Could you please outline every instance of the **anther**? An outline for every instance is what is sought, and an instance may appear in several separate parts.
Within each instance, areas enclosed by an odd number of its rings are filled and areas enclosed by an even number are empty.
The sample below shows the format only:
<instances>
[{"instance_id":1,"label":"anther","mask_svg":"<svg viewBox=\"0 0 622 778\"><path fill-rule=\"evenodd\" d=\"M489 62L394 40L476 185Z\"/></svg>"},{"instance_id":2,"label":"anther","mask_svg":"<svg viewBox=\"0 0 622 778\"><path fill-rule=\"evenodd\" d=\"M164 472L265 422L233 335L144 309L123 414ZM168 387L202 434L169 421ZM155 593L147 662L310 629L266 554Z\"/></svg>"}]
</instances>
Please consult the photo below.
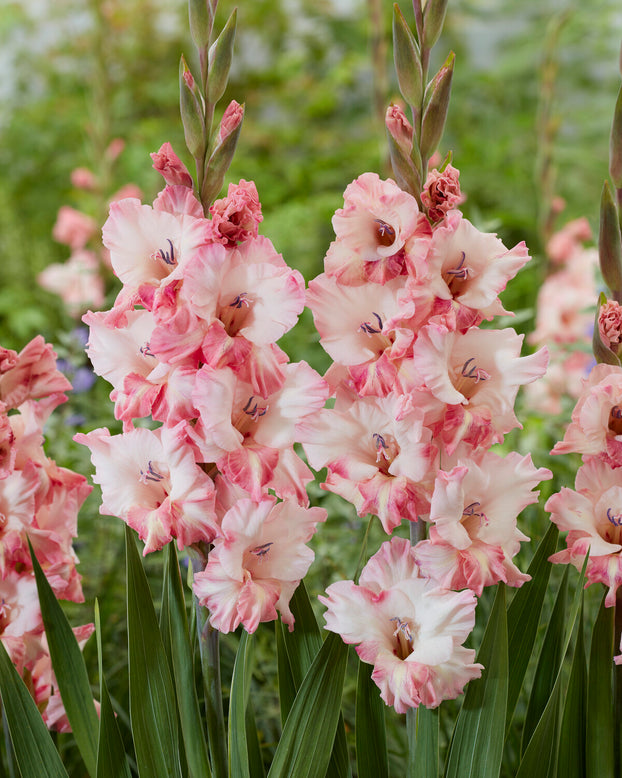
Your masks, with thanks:
<instances>
[{"instance_id":1,"label":"anther","mask_svg":"<svg viewBox=\"0 0 622 778\"><path fill-rule=\"evenodd\" d=\"M377 327L369 322L364 322L360 325L359 329L369 335L377 334L381 333L383 328L383 324L382 319L378 313L372 311L372 314L375 318L377 323Z\"/></svg>"},{"instance_id":2,"label":"anther","mask_svg":"<svg viewBox=\"0 0 622 778\"><path fill-rule=\"evenodd\" d=\"M155 482L159 482L163 480L164 476L155 470L153 466L152 461L148 461L147 471L140 470L140 479L139 479L142 483L146 483L150 481Z\"/></svg>"},{"instance_id":3,"label":"anther","mask_svg":"<svg viewBox=\"0 0 622 778\"><path fill-rule=\"evenodd\" d=\"M478 368L473 357L467 359L463 365L461 370L461 374L463 377L473 379L476 383L490 379L490 374L481 368Z\"/></svg>"},{"instance_id":4,"label":"anther","mask_svg":"<svg viewBox=\"0 0 622 778\"><path fill-rule=\"evenodd\" d=\"M390 225L380 219L375 219L376 228L375 229L376 237L378 245L388 247L394 243L395 239L395 229Z\"/></svg>"},{"instance_id":5,"label":"anther","mask_svg":"<svg viewBox=\"0 0 622 778\"><path fill-rule=\"evenodd\" d=\"M172 265L176 264L176 261L174 249L171 239L167 239L170 249L170 251L166 251L161 249L156 253L165 263L165 264Z\"/></svg>"},{"instance_id":6,"label":"anther","mask_svg":"<svg viewBox=\"0 0 622 778\"><path fill-rule=\"evenodd\" d=\"M233 308L240 309L243 305L249 307L250 307L250 300L247 299L247 292L243 292L238 295L235 298L228 306Z\"/></svg>"},{"instance_id":7,"label":"anther","mask_svg":"<svg viewBox=\"0 0 622 778\"><path fill-rule=\"evenodd\" d=\"M606 513L608 521L614 526L618 527L622 526L622 515L613 513L611 508L608 508Z\"/></svg>"},{"instance_id":8,"label":"anther","mask_svg":"<svg viewBox=\"0 0 622 778\"><path fill-rule=\"evenodd\" d=\"M259 558L263 557L269 552L270 548L273 544L273 542L268 542L251 549L251 553L255 554Z\"/></svg>"}]
</instances>

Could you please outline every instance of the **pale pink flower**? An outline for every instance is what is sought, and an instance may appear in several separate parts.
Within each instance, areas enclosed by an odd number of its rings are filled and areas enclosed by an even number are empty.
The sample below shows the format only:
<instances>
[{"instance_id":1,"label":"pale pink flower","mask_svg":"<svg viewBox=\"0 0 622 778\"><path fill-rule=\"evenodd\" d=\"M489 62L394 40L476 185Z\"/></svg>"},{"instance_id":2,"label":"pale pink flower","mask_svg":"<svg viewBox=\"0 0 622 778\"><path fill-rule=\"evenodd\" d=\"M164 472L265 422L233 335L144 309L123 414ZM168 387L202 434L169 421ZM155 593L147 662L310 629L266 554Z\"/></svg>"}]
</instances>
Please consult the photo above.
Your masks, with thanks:
<instances>
[{"instance_id":1,"label":"pale pink flower","mask_svg":"<svg viewBox=\"0 0 622 778\"><path fill-rule=\"evenodd\" d=\"M344 285L332 276L322 274L310 282L307 294L307 304L312 311L321 344L335 362L347 367L350 379L359 394L383 396L399 388L403 391L410 389L410 372L402 370L404 359L411 356L415 332L423 320L411 297L405 290L405 278L396 277L383 284L369 282L360 286Z\"/></svg>"},{"instance_id":2,"label":"pale pink flower","mask_svg":"<svg viewBox=\"0 0 622 778\"><path fill-rule=\"evenodd\" d=\"M218 531L214 508L214 483L196 462L193 454L179 428L164 428L153 431L140 427L122 435L110 436L107 429L99 429L86 434L77 434L74 439L89 447L96 472L93 480L102 486L102 502L100 513L119 517L138 532L139 536L145 543L144 554L160 549L174 537L180 549L198 541L211 542Z\"/></svg>"},{"instance_id":3,"label":"pale pink flower","mask_svg":"<svg viewBox=\"0 0 622 778\"><path fill-rule=\"evenodd\" d=\"M56 368L56 355L51 345L46 344L42 336L38 335L25 346L19 354L10 359L5 359L6 369L0 368L0 399L8 408L16 408L29 399L38 399L71 390L71 384L61 372Z\"/></svg>"},{"instance_id":4,"label":"pale pink flower","mask_svg":"<svg viewBox=\"0 0 622 778\"><path fill-rule=\"evenodd\" d=\"M294 497L302 504L309 504L304 485L313 479L311 472L293 450L293 444L305 437L311 416L324 406L328 393L326 383L306 362L286 364L284 383L277 391L265 398L256 395L251 385L241 380L228 368L216 370L204 365L197 374L193 399L200 417L195 426L188 426L188 435L201 452L204 462L215 462L220 470L228 479L247 491L255 500L259 500L268 488L274 488L279 497Z\"/></svg>"},{"instance_id":5,"label":"pale pink flower","mask_svg":"<svg viewBox=\"0 0 622 778\"><path fill-rule=\"evenodd\" d=\"M622 341L622 307L616 300L608 300L600 309L598 320L599 331L601 339L605 346L617 352L618 347Z\"/></svg>"},{"instance_id":6,"label":"pale pink flower","mask_svg":"<svg viewBox=\"0 0 622 778\"><path fill-rule=\"evenodd\" d=\"M225 245L234 246L239 242L258 237L258 224L263 220L260 203L255 183L242 180L237 184L229 183L227 197L215 201L210 210L216 240Z\"/></svg>"},{"instance_id":7,"label":"pale pink flower","mask_svg":"<svg viewBox=\"0 0 622 778\"><path fill-rule=\"evenodd\" d=\"M224 515L221 526L222 536L215 538L205 571L194 574L193 590L199 601L209 609L211 625L222 632L234 631L241 623L250 634L256 630L260 622L275 620L279 612L283 622L293 629L294 618L289 608L289 602L300 581L306 574L314 558L314 552L305 545L316 531L317 524L326 520L326 511L320 507L302 508L292 500L277 503L274 497L267 495L258 502L240 498Z\"/></svg>"},{"instance_id":8,"label":"pale pink flower","mask_svg":"<svg viewBox=\"0 0 622 778\"><path fill-rule=\"evenodd\" d=\"M192 189L193 181L186 167L173 150L172 146L169 142L165 142L158 151L150 155L153 161L153 168L161 174L168 185L181 185Z\"/></svg>"},{"instance_id":9,"label":"pale pink flower","mask_svg":"<svg viewBox=\"0 0 622 778\"><path fill-rule=\"evenodd\" d=\"M405 274L409 264L423 259L427 251L430 229L427 220L420 216L416 200L409 194L400 189L392 179L382 181L376 173L366 173L347 186L344 195L344 208L336 211L332 220L336 238L329 248L325 260L325 270L328 276L334 276L345 284L360 285L370 281L383 284L398 275Z\"/></svg>"},{"instance_id":10,"label":"pale pink flower","mask_svg":"<svg viewBox=\"0 0 622 778\"><path fill-rule=\"evenodd\" d=\"M53 228L52 234L55 240L59 242L67 245L73 250L78 250L83 249L86 244L96 233L98 229L96 222L92 218L69 206L61 206L58 213L56 222Z\"/></svg>"},{"instance_id":11,"label":"pale pink flower","mask_svg":"<svg viewBox=\"0 0 622 778\"><path fill-rule=\"evenodd\" d=\"M572 420L567 429L563 440L555 444L552 454L579 453L583 455L593 455L598 456L612 467L616 468L622 466L622 406L619 401L622 396L622 367L603 364L596 364L584 384L582 393L572 413Z\"/></svg>"},{"instance_id":12,"label":"pale pink flower","mask_svg":"<svg viewBox=\"0 0 622 778\"><path fill-rule=\"evenodd\" d=\"M82 167L78 167L71 172L70 179L73 186L79 189L92 190L96 188L97 184L97 180L93 172L86 168Z\"/></svg>"},{"instance_id":13,"label":"pale pink flower","mask_svg":"<svg viewBox=\"0 0 622 778\"><path fill-rule=\"evenodd\" d=\"M502 581L512 586L519 586L529 578L519 570L511 560L519 550L520 542L528 539L517 527L517 515L528 505L538 501L538 495L532 491L542 480L552 478L552 473L545 468L535 469L529 455L523 457L516 452L510 452L505 458L486 452L478 460L458 458L456 466L437 475L431 501L429 520L432 524L429 540L416 544L415 556L424 574L436 580L444 587L454 589L471 588L479 597L484 587Z\"/></svg>"},{"instance_id":14,"label":"pale pink flower","mask_svg":"<svg viewBox=\"0 0 622 778\"><path fill-rule=\"evenodd\" d=\"M33 573L18 572L12 568L0 581L0 638L4 643L7 638L18 638L27 633L40 633L43 629L43 624L40 609L35 578Z\"/></svg>"},{"instance_id":15,"label":"pale pink flower","mask_svg":"<svg viewBox=\"0 0 622 778\"><path fill-rule=\"evenodd\" d=\"M143 284L157 288L162 281L174 273L176 278L181 276L183 264L200 246L209 241L209 221L189 215L174 215L165 211L155 209L148 205L142 205L138 199L127 198L111 204L109 217L103 227L103 243L109 249L113 270L125 286L136 290Z\"/></svg>"},{"instance_id":16,"label":"pale pink flower","mask_svg":"<svg viewBox=\"0 0 622 778\"><path fill-rule=\"evenodd\" d=\"M551 359L545 375L540 379L525 386L524 391L525 406L546 415L557 415L563 411L562 397L569 397L576 400L580 397L584 383L594 365L594 359L591 353L577 350L569 351L562 348L551 350Z\"/></svg>"},{"instance_id":17,"label":"pale pink flower","mask_svg":"<svg viewBox=\"0 0 622 778\"><path fill-rule=\"evenodd\" d=\"M459 176L459 171L449 163L441 173L436 168L429 171L421 197L422 203L426 209L429 219L434 223L442 220L446 213L459 205L465 198L460 191Z\"/></svg>"},{"instance_id":18,"label":"pale pink flower","mask_svg":"<svg viewBox=\"0 0 622 778\"><path fill-rule=\"evenodd\" d=\"M589 583L601 582L609 588L605 602L608 607L615 605L616 592L622 581L622 489L618 472L596 457L589 457L577 472L575 490L564 487L547 501L545 508L551 515L551 520L563 531L569 531L566 540L567 548L551 556L551 562L570 563L580 570L589 550L589 557L586 570L586 578Z\"/></svg>"},{"instance_id":19,"label":"pale pink flower","mask_svg":"<svg viewBox=\"0 0 622 778\"><path fill-rule=\"evenodd\" d=\"M94 252L83 250L73 252L67 262L50 264L38 275L37 280L43 288L60 296L71 316L77 316L90 307L99 308L103 305L105 297L104 282L99 272L99 262Z\"/></svg>"},{"instance_id":20,"label":"pale pink flower","mask_svg":"<svg viewBox=\"0 0 622 778\"><path fill-rule=\"evenodd\" d=\"M386 532L390 533L404 519L415 521L429 510L429 498L436 469L437 450L431 443L431 432L423 426L423 412L416 408L405 409L404 400L398 395L392 394L382 398L362 398L354 400L339 396L335 409L321 411L309 420L303 444L310 465L316 470L328 467L327 481L321 487L334 492L354 504L360 517L372 512L378 515Z\"/></svg>"},{"instance_id":21,"label":"pale pink flower","mask_svg":"<svg viewBox=\"0 0 622 778\"><path fill-rule=\"evenodd\" d=\"M565 263L578 252L582 252L582 244L590 240L592 236L592 231L588 221L584 216L569 222L551 237L546 248L548 255L554 263L559 264Z\"/></svg>"},{"instance_id":22,"label":"pale pink flower","mask_svg":"<svg viewBox=\"0 0 622 778\"><path fill-rule=\"evenodd\" d=\"M464 440L474 446L486 447L502 440L504 435L519 424L514 412L514 404L519 387L542 376L548 363L548 351L544 348L531 355L520 357L523 336L508 328L504 330L483 330L472 328L462 334L431 323L422 328L413 348L413 357L421 379L436 398L447 405L443 422L433 434L440 434L449 455L453 452L460 441Z\"/></svg>"},{"instance_id":23,"label":"pale pink flower","mask_svg":"<svg viewBox=\"0 0 622 778\"><path fill-rule=\"evenodd\" d=\"M596 275L598 264L597 250L589 249L575 253L568 261L564 269L549 276L540 287L537 300L536 328L529 338L530 343L541 344L553 341L559 343L591 342L591 335L594 322L594 311L588 302L597 296Z\"/></svg>"},{"instance_id":24,"label":"pale pink flower","mask_svg":"<svg viewBox=\"0 0 622 778\"><path fill-rule=\"evenodd\" d=\"M374 665L372 678L380 689L382 699L399 713L420 705L435 709L443 700L456 698L469 680L480 677L483 666L474 662L476 652L461 645L474 627L476 598L470 590L457 593L441 589L434 581L420 577L413 550L408 541L401 538L392 538L370 559L361 574L359 586L350 581L338 581L327 588L327 597L318 598L327 606L326 629L340 634L345 643L357 644L356 651L362 661Z\"/></svg>"},{"instance_id":25,"label":"pale pink flower","mask_svg":"<svg viewBox=\"0 0 622 778\"><path fill-rule=\"evenodd\" d=\"M418 292L422 286L430 296L436 298L435 315L455 308L458 329L463 329L499 315L507 314L501 303L498 295L505 289L506 285L530 259L524 241L508 250L496 235L479 231L456 210L448 214L445 220L434 232L425 264L420 264L415 280L409 283Z\"/></svg>"}]
</instances>

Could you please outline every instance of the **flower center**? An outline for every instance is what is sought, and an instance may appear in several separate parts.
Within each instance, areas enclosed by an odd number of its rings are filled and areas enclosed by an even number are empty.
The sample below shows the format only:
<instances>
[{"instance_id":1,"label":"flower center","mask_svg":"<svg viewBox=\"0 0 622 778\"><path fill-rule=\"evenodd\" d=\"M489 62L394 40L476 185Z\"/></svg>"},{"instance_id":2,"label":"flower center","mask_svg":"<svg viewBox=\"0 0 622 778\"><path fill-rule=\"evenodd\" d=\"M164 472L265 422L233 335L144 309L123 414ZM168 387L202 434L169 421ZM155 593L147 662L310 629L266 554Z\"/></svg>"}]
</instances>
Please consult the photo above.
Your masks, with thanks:
<instances>
[{"instance_id":1,"label":"flower center","mask_svg":"<svg viewBox=\"0 0 622 778\"><path fill-rule=\"evenodd\" d=\"M474 357L469 357L460 368L454 368L455 377L454 384L456 389L468 399L472 397L476 390L478 384L491 378L491 375L485 370L477 365Z\"/></svg>"},{"instance_id":2,"label":"flower center","mask_svg":"<svg viewBox=\"0 0 622 778\"><path fill-rule=\"evenodd\" d=\"M479 529L483 526L487 525L489 521L485 513L481 509L481 504L479 501L475 501L464 508L461 522L471 538L472 537L476 536Z\"/></svg>"},{"instance_id":3,"label":"flower center","mask_svg":"<svg viewBox=\"0 0 622 778\"><path fill-rule=\"evenodd\" d=\"M373 433L372 437L376 454L375 460L379 470L385 474L388 474L389 468L395 458L399 453L399 448L394 437L387 434Z\"/></svg>"},{"instance_id":4,"label":"flower center","mask_svg":"<svg viewBox=\"0 0 622 778\"><path fill-rule=\"evenodd\" d=\"M172 266L177 264L175 253L172 241L170 239L166 239L169 246L168 250L160 248L160 249L152 254L151 258L155 260L159 260L163 261L167 265Z\"/></svg>"},{"instance_id":5,"label":"flower center","mask_svg":"<svg viewBox=\"0 0 622 778\"><path fill-rule=\"evenodd\" d=\"M264 558L268 553L270 549L274 542L266 542L266 543L259 545L254 548L250 550L250 553L254 555L260 559Z\"/></svg>"},{"instance_id":6,"label":"flower center","mask_svg":"<svg viewBox=\"0 0 622 778\"><path fill-rule=\"evenodd\" d=\"M165 477L162 473L158 472L155 468L151 459L148 463L146 470L140 470L139 482L146 484L153 482L160 483Z\"/></svg>"},{"instance_id":7,"label":"flower center","mask_svg":"<svg viewBox=\"0 0 622 778\"><path fill-rule=\"evenodd\" d=\"M242 292L237 295L228 303L221 308L219 317L225 327L226 331L230 337L234 337L244 325L252 304L252 299L249 297L247 292Z\"/></svg>"},{"instance_id":8,"label":"flower center","mask_svg":"<svg viewBox=\"0 0 622 778\"><path fill-rule=\"evenodd\" d=\"M376 242L378 246L389 247L395 242L396 233L394 228L392 226L380 219L375 219L374 222L375 226L374 231Z\"/></svg>"},{"instance_id":9,"label":"flower center","mask_svg":"<svg viewBox=\"0 0 622 778\"><path fill-rule=\"evenodd\" d=\"M407 658L414 650L414 639L409 622L398 617L394 617L389 620L397 625L392 635L396 638L396 645L393 651L394 655L403 660Z\"/></svg>"},{"instance_id":10,"label":"flower center","mask_svg":"<svg viewBox=\"0 0 622 778\"><path fill-rule=\"evenodd\" d=\"M464 284L472 274L472 270L466 266L466 254L462 250L460 260L456 266L443 271L442 275L443 279L454 296L459 293Z\"/></svg>"},{"instance_id":11,"label":"flower center","mask_svg":"<svg viewBox=\"0 0 622 778\"><path fill-rule=\"evenodd\" d=\"M622 409L619 405L615 405L611 408L609 416L608 429L616 435L622 435Z\"/></svg>"},{"instance_id":12,"label":"flower center","mask_svg":"<svg viewBox=\"0 0 622 778\"><path fill-rule=\"evenodd\" d=\"M155 356L150 349L150 344L147 340L139 349L139 352L144 356L155 357Z\"/></svg>"}]
</instances>

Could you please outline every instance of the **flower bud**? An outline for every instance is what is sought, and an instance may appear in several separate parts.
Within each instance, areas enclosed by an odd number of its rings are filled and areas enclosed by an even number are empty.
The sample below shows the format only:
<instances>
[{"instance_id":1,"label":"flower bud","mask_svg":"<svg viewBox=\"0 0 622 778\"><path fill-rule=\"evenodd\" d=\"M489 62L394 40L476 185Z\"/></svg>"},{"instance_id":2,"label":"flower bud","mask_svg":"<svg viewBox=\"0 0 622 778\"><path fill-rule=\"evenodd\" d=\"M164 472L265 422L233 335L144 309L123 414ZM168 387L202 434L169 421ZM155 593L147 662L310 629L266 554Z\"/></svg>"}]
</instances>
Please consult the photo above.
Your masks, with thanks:
<instances>
[{"instance_id":1,"label":"flower bud","mask_svg":"<svg viewBox=\"0 0 622 778\"><path fill-rule=\"evenodd\" d=\"M462 202L464 198L461 192L459 182L459 171L448 163L442 172L434 169L429 172L421 197L422 203L426 209L428 216L433 223L440 221L447 212Z\"/></svg>"},{"instance_id":2,"label":"flower bud","mask_svg":"<svg viewBox=\"0 0 622 778\"><path fill-rule=\"evenodd\" d=\"M406 155L410 155L413 147L413 128L400 105L392 104L387 109L385 117L385 122L387 130L389 134Z\"/></svg>"},{"instance_id":3,"label":"flower bud","mask_svg":"<svg viewBox=\"0 0 622 778\"><path fill-rule=\"evenodd\" d=\"M172 146L169 142L165 142L158 151L150 155L153 161L153 168L163 176L167 184L172 185L181 185L192 188L193 181L186 167L173 150Z\"/></svg>"},{"instance_id":4,"label":"flower bud","mask_svg":"<svg viewBox=\"0 0 622 778\"><path fill-rule=\"evenodd\" d=\"M436 149L442 136L446 120L451 89L451 84L454 67L455 56L452 51L434 78L427 86L424 102L424 113L422 123L422 132L420 145L422 157L428 158Z\"/></svg>"},{"instance_id":5,"label":"flower bud","mask_svg":"<svg viewBox=\"0 0 622 778\"><path fill-rule=\"evenodd\" d=\"M244 116L244 106L232 100L225 110L220 125L218 139L218 144L222 143L224 139L240 126Z\"/></svg>"},{"instance_id":6,"label":"flower bud","mask_svg":"<svg viewBox=\"0 0 622 778\"><path fill-rule=\"evenodd\" d=\"M189 23L191 35L197 49L203 50L208 46L210 33L213 26L213 15L211 6L207 0L189 0L188 6L189 14Z\"/></svg>"},{"instance_id":7,"label":"flower bud","mask_svg":"<svg viewBox=\"0 0 622 778\"><path fill-rule=\"evenodd\" d=\"M393 21L393 38L394 60L400 91L408 104L418 109L423 96L423 78L419 47L398 6L395 3Z\"/></svg>"},{"instance_id":8,"label":"flower bud","mask_svg":"<svg viewBox=\"0 0 622 778\"><path fill-rule=\"evenodd\" d=\"M225 175L231 163L235 150L241 129L244 107L232 101L229 108L235 103L236 108L232 109L231 124L228 130L223 134L224 115L221 124L221 134L217 145L207 162L204 179L201 191L201 200L206 205L212 202L222 187Z\"/></svg>"},{"instance_id":9,"label":"flower bud","mask_svg":"<svg viewBox=\"0 0 622 778\"><path fill-rule=\"evenodd\" d=\"M618 189L622 189L622 86L618 93L615 108L610 140L610 151L609 170L614 186Z\"/></svg>"},{"instance_id":10,"label":"flower bud","mask_svg":"<svg viewBox=\"0 0 622 778\"><path fill-rule=\"evenodd\" d=\"M194 79L182 55L180 63L180 109L186 144L192 156L196 159L201 158L204 152L205 144L205 137L204 122L197 95L198 91L195 84Z\"/></svg>"},{"instance_id":11,"label":"flower bud","mask_svg":"<svg viewBox=\"0 0 622 778\"><path fill-rule=\"evenodd\" d=\"M603 278L615 298L619 299L622 294L622 249L619 223L617 210L608 182L605 182L601 198L599 241L599 254L600 266Z\"/></svg>"},{"instance_id":12,"label":"flower bud","mask_svg":"<svg viewBox=\"0 0 622 778\"><path fill-rule=\"evenodd\" d=\"M441 33L443 27L448 1L449 0L428 0L424 10L424 44L426 48L431 49L437 41Z\"/></svg>"},{"instance_id":13,"label":"flower bud","mask_svg":"<svg viewBox=\"0 0 622 778\"><path fill-rule=\"evenodd\" d=\"M220 34L209 50L209 67L206 98L209 103L214 104L222 97L227 84L232 58L236 27L237 10L234 10Z\"/></svg>"},{"instance_id":14,"label":"flower bud","mask_svg":"<svg viewBox=\"0 0 622 778\"><path fill-rule=\"evenodd\" d=\"M619 342L621 317L619 312L614 311L612 316L608 307L612 301L608 301L604 294L601 293L596 313L593 335L592 345L595 358L598 363L602 363L620 366L621 362L617 355L616 350L612 349L612 342L610 337L616 330L618 335L614 335L614 340L617 336Z\"/></svg>"}]
</instances>

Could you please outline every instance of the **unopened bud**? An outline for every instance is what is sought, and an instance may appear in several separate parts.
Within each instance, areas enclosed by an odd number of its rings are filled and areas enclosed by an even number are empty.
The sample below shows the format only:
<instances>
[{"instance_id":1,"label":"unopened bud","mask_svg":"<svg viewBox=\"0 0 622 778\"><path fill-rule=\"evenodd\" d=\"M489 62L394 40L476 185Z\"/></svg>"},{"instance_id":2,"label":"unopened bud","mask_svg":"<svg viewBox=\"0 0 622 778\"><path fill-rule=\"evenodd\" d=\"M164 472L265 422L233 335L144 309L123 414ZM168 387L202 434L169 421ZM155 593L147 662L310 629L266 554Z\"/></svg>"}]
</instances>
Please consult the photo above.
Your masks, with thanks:
<instances>
[{"instance_id":1,"label":"unopened bud","mask_svg":"<svg viewBox=\"0 0 622 778\"><path fill-rule=\"evenodd\" d=\"M232 100L227 107L222 117L219 130L218 139L218 144L222 143L224 139L240 126L244 116L244 106Z\"/></svg>"},{"instance_id":2,"label":"unopened bud","mask_svg":"<svg viewBox=\"0 0 622 778\"><path fill-rule=\"evenodd\" d=\"M429 0L425 6L423 18L424 20L424 45L430 50L435 44L440 36L443 26L447 8L448 0Z\"/></svg>"},{"instance_id":3,"label":"unopened bud","mask_svg":"<svg viewBox=\"0 0 622 778\"><path fill-rule=\"evenodd\" d=\"M404 18L399 7L395 3L393 21L393 36L394 62L400 90L407 103L414 107L419 108L423 95L423 78L419 47L415 38Z\"/></svg>"},{"instance_id":4,"label":"unopened bud","mask_svg":"<svg viewBox=\"0 0 622 778\"><path fill-rule=\"evenodd\" d=\"M192 188L193 181L186 167L173 150L172 146L169 142L165 142L158 151L150 155L153 161L153 168L163 176L167 184L172 185L180 185Z\"/></svg>"},{"instance_id":5,"label":"unopened bud","mask_svg":"<svg viewBox=\"0 0 622 778\"><path fill-rule=\"evenodd\" d=\"M413 128L400 105L392 104L387 109L385 117L385 122L387 130L393 139L407 155L411 154L413 146Z\"/></svg>"},{"instance_id":6,"label":"unopened bud","mask_svg":"<svg viewBox=\"0 0 622 778\"><path fill-rule=\"evenodd\" d=\"M622 86L618 93L615 107L610 139L610 152L609 169L612 180L616 189L622 189Z\"/></svg>"},{"instance_id":7,"label":"unopened bud","mask_svg":"<svg viewBox=\"0 0 622 778\"><path fill-rule=\"evenodd\" d=\"M424 102L425 107L422 122L422 129L420 145L422 157L427 158L435 151L441 139L444 130L448 109L451 90L451 84L454 68L455 56L452 51L434 78L427 86Z\"/></svg>"},{"instance_id":8,"label":"unopened bud","mask_svg":"<svg viewBox=\"0 0 622 778\"><path fill-rule=\"evenodd\" d=\"M206 97L208 102L213 105L221 98L226 88L232 59L236 28L237 10L234 10L220 34L209 50L209 66Z\"/></svg>"},{"instance_id":9,"label":"unopened bud","mask_svg":"<svg viewBox=\"0 0 622 778\"><path fill-rule=\"evenodd\" d=\"M617 210L608 182L605 181L601 198L599 240L599 258L601 271L605 282L615 298L619 300L622 293L622 250L620 230Z\"/></svg>"},{"instance_id":10,"label":"unopened bud","mask_svg":"<svg viewBox=\"0 0 622 778\"><path fill-rule=\"evenodd\" d=\"M222 188L224 177L231 163L235 150L241 129L242 120L244 113L244 105L238 105L234 100L227 109L232 108L233 102L238 107L235 111L236 119L231 123L230 128L222 137L208 160L205 171L205 175L201 193L201 200L206 207L211 203Z\"/></svg>"},{"instance_id":11,"label":"unopened bud","mask_svg":"<svg viewBox=\"0 0 622 778\"><path fill-rule=\"evenodd\" d=\"M191 35L194 42L198 50L203 50L208 46L209 38L213 23L213 15L208 0L189 0L188 6L189 12L189 23Z\"/></svg>"},{"instance_id":12,"label":"unopened bud","mask_svg":"<svg viewBox=\"0 0 622 778\"><path fill-rule=\"evenodd\" d=\"M204 120L197 95L196 85L193 77L186 64L184 57L182 55L180 65L180 109L186 144L192 156L197 160L203 157L205 145L205 137Z\"/></svg>"}]
</instances>

